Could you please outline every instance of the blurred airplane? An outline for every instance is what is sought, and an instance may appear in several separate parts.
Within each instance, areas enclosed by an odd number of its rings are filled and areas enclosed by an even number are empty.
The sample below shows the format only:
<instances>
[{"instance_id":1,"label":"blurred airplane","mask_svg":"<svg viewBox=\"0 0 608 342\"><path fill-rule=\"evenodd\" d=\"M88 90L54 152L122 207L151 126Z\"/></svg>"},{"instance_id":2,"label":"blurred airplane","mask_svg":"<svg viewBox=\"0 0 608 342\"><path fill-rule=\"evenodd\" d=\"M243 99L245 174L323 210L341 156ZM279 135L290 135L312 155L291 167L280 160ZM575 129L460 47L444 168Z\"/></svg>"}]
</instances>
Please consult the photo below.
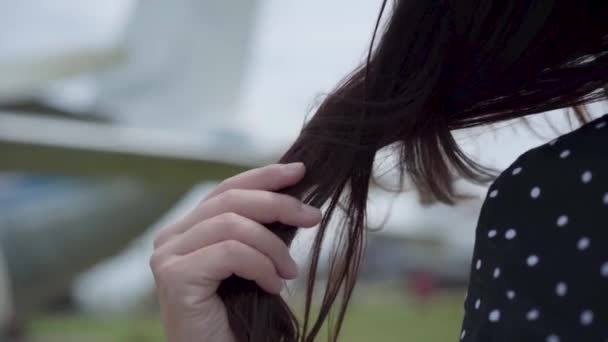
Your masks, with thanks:
<instances>
[{"instance_id":1,"label":"blurred airplane","mask_svg":"<svg viewBox=\"0 0 608 342\"><path fill-rule=\"evenodd\" d=\"M118 252L160 217L197 183L206 180L219 180L243 170L271 162L270 157L251 150L252 144L242 146L237 150L226 151L219 138L208 135L204 138L172 135L157 131L122 127L110 124L29 115L2 113L0 117L0 153L3 157L0 165L0 246L6 270L2 278L9 279L13 306L19 316L25 315L71 286L75 276L100 261Z\"/></svg>"},{"instance_id":2,"label":"blurred airplane","mask_svg":"<svg viewBox=\"0 0 608 342\"><path fill-rule=\"evenodd\" d=\"M77 275L118 252L155 222L198 182L218 180L272 160L241 134L214 129L231 118L229 114L236 102L257 0L239 0L211 3L194 0L159 1L111 0L93 4L72 0L25 0L0 5L0 21L12 29L0 31L0 202L0 340L7 321L25 321L30 313L47 305L50 300L69 291Z\"/></svg>"}]
</instances>

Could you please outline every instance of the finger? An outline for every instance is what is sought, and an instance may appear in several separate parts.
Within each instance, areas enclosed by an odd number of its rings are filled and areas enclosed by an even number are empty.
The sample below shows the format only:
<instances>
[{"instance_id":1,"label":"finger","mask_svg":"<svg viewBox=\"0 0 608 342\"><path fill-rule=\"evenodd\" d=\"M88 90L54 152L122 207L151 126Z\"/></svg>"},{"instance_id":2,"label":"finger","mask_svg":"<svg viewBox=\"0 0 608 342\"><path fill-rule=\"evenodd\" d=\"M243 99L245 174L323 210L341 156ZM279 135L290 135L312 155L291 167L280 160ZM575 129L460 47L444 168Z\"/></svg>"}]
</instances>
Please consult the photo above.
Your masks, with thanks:
<instances>
[{"instance_id":1,"label":"finger","mask_svg":"<svg viewBox=\"0 0 608 342\"><path fill-rule=\"evenodd\" d=\"M282 290L283 285L283 281L279 276L271 260L262 253L253 248L235 240L228 240L198 250L184 257L185 268L190 270L191 274L202 281L202 285L213 284L217 287L221 281L232 275L236 275L242 278L254 281L267 292L277 294Z\"/></svg>"},{"instance_id":2,"label":"finger","mask_svg":"<svg viewBox=\"0 0 608 342\"><path fill-rule=\"evenodd\" d=\"M305 173L305 167L303 163L299 162L298 163L282 164L274 164L251 170L245 172L225 180L212 192L204 200L211 198L228 190L233 189L252 189L272 191L276 191L294 184L301 180Z\"/></svg>"},{"instance_id":3,"label":"finger","mask_svg":"<svg viewBox=\"0 0 608 342\"><path fill-rule=\"evenodd\" d=\"M291 163L289 164L274 164L259 168L247 171L238 175L225 180L211 193L201 203L195 210L182 219L165 228L159 233L154 241L154 247L156 248L166 242L172 236L187 229L197 222L197 217L196 212L211 198L230 190L239 189L257 189L262 190L275 191L297 183L305 175L305 167L303 163Z\"/></svg>"},{"instance_id":4,"label":"finger","mask_svg":"<svg viewBox=\"0 0 608 342\"><path fill-rule=\"evenodd\" d=\"M282 278L291 279L297 277L297 265L290 255L288 246L267 228L255 221L233 213L225 213L200 223L183 233L170 240L157 250L157 253L164 255L185 255L205 247L228 240L235 240L247 245L259 251L271 259Z\"/></svg>"},{"instance_id":5,"label":"finger","mask_svg":"<svg viewBox=\"0 0 608 342\"><path fill-rule=\"evenodd\" d=\"M232 212L264 224L279 222L287 225L301 227L311 227L317 224L321 218L321 213L320 209L310 206L291 196L272 192L257 190L230 190L213 198L208 201L193 215L193 219L198 221L213 217L228 212Z\"/></svg>"},{"instance_id":6,"label":"finger","mask_svg":"<svg viewBox=\"0 0 608 342\"><path fill-rule=\"evenodd\" d=\"M173 236L180 234L189 229L198 223L221 214L231 212L264 224L279 222L287 225L299 227L312 227L320 222L322 215L320 209L304 204L296 198L287 195L258 190L229 190L210 199L198 208L179 221L164 229L159 235L155 243L157 247L163 244Z\"/></svg>"}]
</instances>

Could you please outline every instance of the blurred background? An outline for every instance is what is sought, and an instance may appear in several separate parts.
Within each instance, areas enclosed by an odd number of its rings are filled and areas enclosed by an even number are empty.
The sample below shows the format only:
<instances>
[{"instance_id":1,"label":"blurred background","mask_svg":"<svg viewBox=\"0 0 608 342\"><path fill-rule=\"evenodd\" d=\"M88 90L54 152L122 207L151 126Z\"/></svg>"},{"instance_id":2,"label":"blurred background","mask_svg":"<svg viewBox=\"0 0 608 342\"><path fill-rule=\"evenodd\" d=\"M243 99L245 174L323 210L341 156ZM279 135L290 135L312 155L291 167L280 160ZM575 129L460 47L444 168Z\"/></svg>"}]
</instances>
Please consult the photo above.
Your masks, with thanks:
<instances>
[{"instance_id":1,"label":"blurred background","mask_svg":"<svg viewBox=\"0 0 608 342\"><path fill-rule=\"evenodd\" d=\"M266 0L116 0L94 1L64 0L0 1L0 336L2 341L163 341L148 263L154 231L193 208L217 182L238 172L275 161L294 139L307 116L331 88L364 58L379 7L378 1ZM425 202L415 191L393 194L374 189L370 201L370 228L384 227L370 232L360 283L344 328L343 341L448 341L458 336L477 216L487 188L457 180L456 187L471 198L453 207ZM565 115L552 115L453 133L472 157L501 171L520 153L574 127ZM306 264L312 231L299 235L292 249L299 263ZM301 305L301 280L291 284L291 298L296 312ZM608 110L603 103L591 108L596 113ZM391 182L390 171L381 178Z\"/></svg>"}]
</instances>

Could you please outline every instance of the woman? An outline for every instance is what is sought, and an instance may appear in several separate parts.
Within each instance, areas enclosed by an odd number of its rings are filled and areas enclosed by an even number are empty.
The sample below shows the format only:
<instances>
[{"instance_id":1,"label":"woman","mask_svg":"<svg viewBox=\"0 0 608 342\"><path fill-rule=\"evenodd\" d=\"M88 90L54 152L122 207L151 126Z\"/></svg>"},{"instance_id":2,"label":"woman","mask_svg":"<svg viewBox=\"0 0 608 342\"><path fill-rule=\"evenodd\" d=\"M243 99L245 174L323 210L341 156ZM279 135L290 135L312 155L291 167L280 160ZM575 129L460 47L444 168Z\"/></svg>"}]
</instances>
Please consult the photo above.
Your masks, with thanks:
<instances>
[{"instance_id":1,"label":"woman","mask_svg":"<svg viewBox=\"0 0 608 342\"><path fill-rule=\"evenodd\" d=\"M226 180L191 213L159 234L151 262L157 283L162 315L169 341L314 341L331 308L338 300L337 317L332 320L331 340L336 340L355 281L364 245L367 194L377 151L390 148L400 159L399 169L426 199L452 204L459 199L452 186L455 176L482 183L492 178L492 172L467 157L456 143L450 131L517 118L560 108L575 108L579 119L586 120L582 104L605 99L608 80L608 3L601 1L396 0L377 46L372 39L368 60L327 97L278 164L252 170ZM492 184L480 216L461 341L605 341L608 337L608 178L608 130L605 116L553 142L525 153ZM297 277L297 269L287 250L298 228L321 224L313 247L304 319L301 325L279 295L284 280ZM339 245L330 264L330 275L318 313L313 320L310 305L321 243L327 226L337 207L342 211Z\"/></svg>"}]
</instances>

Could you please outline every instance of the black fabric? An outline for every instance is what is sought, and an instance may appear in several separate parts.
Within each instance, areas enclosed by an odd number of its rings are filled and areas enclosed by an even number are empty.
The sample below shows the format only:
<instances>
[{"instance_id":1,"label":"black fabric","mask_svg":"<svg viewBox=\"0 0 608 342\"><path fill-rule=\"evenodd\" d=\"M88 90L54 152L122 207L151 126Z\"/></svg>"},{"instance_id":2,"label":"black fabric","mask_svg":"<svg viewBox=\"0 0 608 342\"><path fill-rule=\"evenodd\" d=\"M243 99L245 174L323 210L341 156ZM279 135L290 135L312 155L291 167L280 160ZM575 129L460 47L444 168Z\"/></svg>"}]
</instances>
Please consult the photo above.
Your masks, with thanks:
<instances>
[{"instance_id":1,"label":"black fabric","mask_svg":"<svg viewBox=\"0 0 608 342\"><path fill-rule=\"evenodd\" d=\"M460 340L470 342L536 341L541 342L565 342L608 341L608 116L604 116L552 142L526 152L498 177L489 190L480 214L472 263L470 283L465 304L465 315Z\"/></svg>"}]
</instances>

